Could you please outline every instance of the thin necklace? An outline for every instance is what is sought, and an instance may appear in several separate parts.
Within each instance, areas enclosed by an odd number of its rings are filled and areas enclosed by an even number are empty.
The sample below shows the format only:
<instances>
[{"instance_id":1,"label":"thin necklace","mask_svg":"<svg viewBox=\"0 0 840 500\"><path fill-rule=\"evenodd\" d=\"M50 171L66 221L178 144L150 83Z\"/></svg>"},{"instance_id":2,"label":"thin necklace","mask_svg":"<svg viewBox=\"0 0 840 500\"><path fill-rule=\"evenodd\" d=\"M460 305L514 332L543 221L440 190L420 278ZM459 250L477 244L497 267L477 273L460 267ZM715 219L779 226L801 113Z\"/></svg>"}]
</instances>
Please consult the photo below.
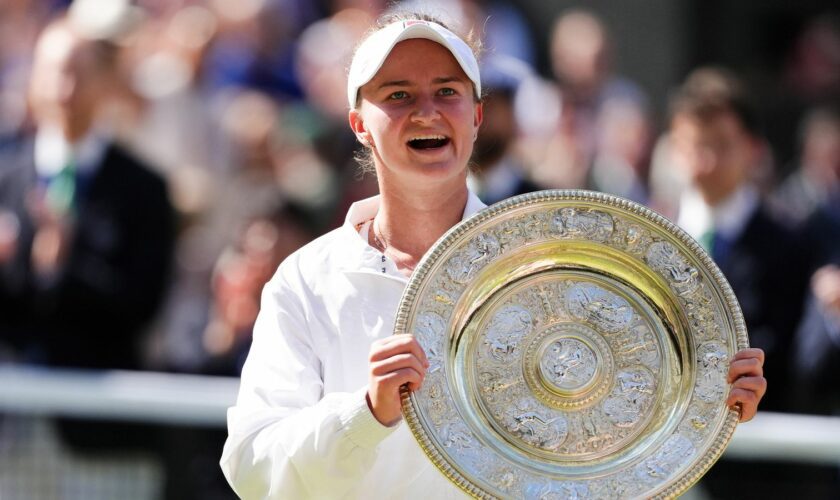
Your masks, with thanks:
<instances>
[{"instance_id":1,"label":"thin necklace","mask_svg":"<svg viewBox=\"0 0 840 500\"><path fill-rule=\"evenodd\" d=\"M375 248L377 248L380 252L384 254L386 250L387 246L380 237L378 233L379 233L375 217L371 223L371 234Z\"/></svg>"}]
</instances>

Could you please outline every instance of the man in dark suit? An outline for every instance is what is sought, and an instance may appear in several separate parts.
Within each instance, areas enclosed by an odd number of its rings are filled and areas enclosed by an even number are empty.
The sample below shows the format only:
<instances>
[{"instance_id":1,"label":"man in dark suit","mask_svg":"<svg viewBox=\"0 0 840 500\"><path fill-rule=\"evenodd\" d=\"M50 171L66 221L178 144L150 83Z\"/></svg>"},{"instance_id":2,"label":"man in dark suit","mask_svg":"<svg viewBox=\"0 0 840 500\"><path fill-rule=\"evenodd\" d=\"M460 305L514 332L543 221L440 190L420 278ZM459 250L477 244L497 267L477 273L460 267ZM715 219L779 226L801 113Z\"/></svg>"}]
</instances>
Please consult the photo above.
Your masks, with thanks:
<instances>
[{"instance_id":1,"label":"man in dark suit","mask_svg":"<svg viewBox=\"0 0 840 500\"><path fill-rule=\"evenodd\" d=\"M111 140L98 121L114 85L116 47L107 41L88 39L63 19L45 28L36 47L30 91L30 104L37 130L33 140L6 154L0 170L0 340L12 345L23 361L45 362L52 365L92 368L138 369L141 365L141 334L155 312L165 289L173 246L174 217L164 180ZM128 437L103 427L77 436L69 426L65 434L71 442L81 435L79 446L105 446Z\"/></svg>"},{"instance_id":2,"label":"man in dark suit","mask_svg":"<svg viewBox=\"0 0 840 500\"><path fill-rule=\"evenodd\" d=\"M791 411L791 395L797 390L791 373L793 338L807 290L807 254L801 246L802 237L769 214L752 180L764 146L754 115L739 81L722 69L704 68L691 74L672 101L670 136L673 145L675 166L682 169L689 182L689 187L680 200L678 224L707 249L730 283L743 311L752 346L763 348L766 354L764 374L768 382L768 390L760 409L775 411ZM715 466L701 483L714 498L740 498L746 496L786 497L797 494L820 499L825 492L819 489L820 481L810 481L825 474L823 469L784 463L752 463L723 460Z\"/></svg>"},{"instance_id":3,"label":"man in dark suit","mask_svg":"<svg viewBox=\"0 0 840 500\"><path fill-rule=\"evenodd\" d=\"M739 81L721 69L705 68L692 72L672 101L670 136L673 146L676 167L681 168L689 182L689 188L680 197L678 224L706 248L731 284L743 311L752 345L764 349L767 358L764 369L769 391L762 402L762 410L786 410L785 393L789 390L787 369L790 363L790 345L795 327L800 317L807 284L806 259L793 230L770 215L752 181L764 147L756 120Z\"/></svg>"}]
</instances>

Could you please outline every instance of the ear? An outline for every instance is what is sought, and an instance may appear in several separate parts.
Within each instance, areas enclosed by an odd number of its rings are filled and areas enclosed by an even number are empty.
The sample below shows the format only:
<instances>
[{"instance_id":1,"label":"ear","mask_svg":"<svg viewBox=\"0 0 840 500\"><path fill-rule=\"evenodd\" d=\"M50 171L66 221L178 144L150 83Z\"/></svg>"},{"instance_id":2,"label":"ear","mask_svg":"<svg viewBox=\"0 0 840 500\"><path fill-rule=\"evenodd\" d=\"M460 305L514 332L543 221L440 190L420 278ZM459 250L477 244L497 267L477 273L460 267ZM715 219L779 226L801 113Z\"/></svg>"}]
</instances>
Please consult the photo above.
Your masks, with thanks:
<instances>
[{"instance_id":1,"label":"ear","mask_svg":"<svg viewBox=\"0 0 840 500\"><path fill-rule=\"evenodd\" d=\"M479 102L475 104L474 126L477 128L480 126L483 120L483 102Z\"/></svg>"},{"instance_id":2,"label":"ear","mask_svg":"<svg viewBox=\"0 0 840 500\"><path fill-rule=\"evenodd\" d=\"M769 145L764 139L759 136L754 135L750 133L746 133L744 139L744 146L746 154L746 158L743 162L745 167L745 171L748 172L758 169L762 159L769 153Z\"/></svg>"},{"instance_id":3,"label":"ear","mask_svg":"<svg viewBox=\"0 0 840 500\"><path fill-rule=\"evenodd\" d=\"M367 130L360 112L356 109L350 109L348 116L349 123L351 129L360 143L366 146L372 146L372 142L370 133Z\"/></svg>"}]
</instances>

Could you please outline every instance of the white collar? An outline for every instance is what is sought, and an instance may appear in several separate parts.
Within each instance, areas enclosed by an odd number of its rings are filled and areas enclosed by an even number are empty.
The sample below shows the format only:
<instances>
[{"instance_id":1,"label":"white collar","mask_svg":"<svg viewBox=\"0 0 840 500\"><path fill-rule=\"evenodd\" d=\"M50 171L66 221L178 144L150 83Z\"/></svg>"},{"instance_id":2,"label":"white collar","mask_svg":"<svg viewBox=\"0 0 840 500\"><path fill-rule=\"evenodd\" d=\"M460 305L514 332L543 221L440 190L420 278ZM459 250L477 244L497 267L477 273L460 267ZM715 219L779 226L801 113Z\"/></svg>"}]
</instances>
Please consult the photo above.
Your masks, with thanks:
<instances>
[{"instance_id":1,"label":"white collar","mask_svg":"<svg viewBox=\"0 0 840 500\"><path fill-rule=\"evenodd\" d=\"M378 212L381 199L380 194L372 197L359 201L353 203L348 211L344 225L352 228L355 232L355 227L373 218ZM481 210L487 206L472 192L468 190L468 198L462 216L462 221Z\"/></svg>"},{"instance_id":2,"label":"white collar","mask_svg":"<svg viewBox=\"0 0 840 500\"><path fill-rule=\"evenodd\" d=\"M360 232L357 227L372 219L378 212L381 199L379 195L353 203L349 209L342 228L344 234L343 238L348 238L353 243L347 247L348 267L344 270L352 272L370 272L391 277L406 282L407 278L397 270L393 262L388 258L383 264L381 252L369 245L366 232ZM468 191L468 197L461 220L465 220L487 206L473 193ZM385 272L381 271L384 263Z\"/></svg>"},{"instance_id":3,"label":"white collar","mask_svg":"<svg viewBox=\"0 0 840 500\"><path fill-rule=\"evenodd\" d=\"M699 239L704 233L713 228L717 234L731 240L737 238L743 231L759 204L759 196L757 190L752 185L744 185L726 198L712 207L707 204L698 191L690 189L681 197L678 221L678 225L694 238Z\"/></svg>"},{"instance_id":4,"label":"white collar","mask_svg":"<svg viewBox=\"0 0 840 500\"><path fill-rule=\"evenodd\" d=\"M100 133L93 132L89 133L83 138L75 143L69 143L58 128L50 127L41 127L36 132L34 148L34 162L38 176L50 178L56 175L72 158L78 173L90 173L99 165L105 152L107 141Z\"/></svg>"}]
</instances>

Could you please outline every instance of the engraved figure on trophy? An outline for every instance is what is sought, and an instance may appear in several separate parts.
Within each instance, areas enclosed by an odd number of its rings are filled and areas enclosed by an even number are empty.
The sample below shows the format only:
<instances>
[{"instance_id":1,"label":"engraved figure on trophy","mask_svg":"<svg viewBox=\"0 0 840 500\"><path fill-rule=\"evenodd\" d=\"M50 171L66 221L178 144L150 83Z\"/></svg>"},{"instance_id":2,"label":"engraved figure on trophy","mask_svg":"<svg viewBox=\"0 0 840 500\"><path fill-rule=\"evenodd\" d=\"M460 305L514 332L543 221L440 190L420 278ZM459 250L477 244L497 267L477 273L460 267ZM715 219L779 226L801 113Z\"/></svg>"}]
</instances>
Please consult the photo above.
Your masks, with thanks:
<instances>
[{"instance_id":1,"label":"engraved figure on trophy","mask_svg":"<svg viewBox=\"0 0 840 500\"><path fill-rule=\"evenodd\" d=\"M515 297L514 302L523 305L531 312L535 327L538 329L556 322L568 319L568 315L563 308L562 303L557 300L558 291L557 284L553 283L543 283L526 288Z\"/></svg>"},{"instance_id":2,"label":"engraved figure on trophy","mask_svg":"<svg viewBox=\"0 0 840 500\"><path fill-rule=\"evenodd\" d=\"M596 408L594 408L589 411L577 413L577 418L575 423L578 430L576 434L577 439L567 452L572 452L576 454L589 453L611 446L616 442L616 435L603 429L604 425L599 425L603 418Z\"/></svg>"},{"instance_id":3,"label":"engraved figure on trophy","mask_svg":"<svg viewBox=\"0 0 840 500\"><path fill-rule=\"evenodd\" d=\"M516 349L520 340L532 329L532 315L524 308L518 305L507 305L499 309L493 317L485 332L484 343L493 359L500 362L507 362Z\"/></svg>"},{"instance_id":4,"label":"engraved figure on trophy","mask_svg":"<svg viewBox=\"0 0 840 500\"><path fill-rule=\"evenodd\" d=\"M436 289L432 296L436 306L445 308L451 308L455 303L457 299L457 294L442 287Z\"/></svg>"},{"instance_id":5,"label":"engraved figure on trophy","mask_svg":"<svg viewBox=\"0 0 840 500\"><path fill-rule=\"evenodd\" d=\"M444 355L446 321L439 315L433 312L426 311L418 316L415 327L415 335L426 353L430 365L427 370L427 373L431 374L441 369Z\"/></svg>"},{"instance_id":6,"label":"engraved figure on trophy","mask_svg":"<svg viewBox=\"0 0 840 500\"><path fill-rule=\"evenodd\" d=\"M637 225L629 225L626 230L625 240L624 238L625 247L627 252L637 256L643 253L645 247L649 239L649 235Z\"/></svg>"},{"instance_id":7,"label":"engraved figure on trophy","mask_svg":"<svg viewBox=\"0 0 840 500\"><path fill-rule=\"evenodd\" d=\"M473 437L469 431L461 421L456 421L442 427L440 434L443 444L447 448L452 448L457 454L473 448L475 444Z\"/></svg>"},{"instance_id":8,"label":"engraved figure on trophy","mask_svg":"<svg viewBox=\"0 0 840 500\"><path fill-rule=\"evenodd\" d=\"M587 321L591 323L599 330L603 332L614 333L624 329L633 321L633 310L624 299L591 283L579 283L568 289L566 299L567 307L572 316L581 321Z\"/></svg>"},{"instance_id":9,"label":"engraved figure on trophy","mask_svg":"<svg viewBox=\"0 0 840 500\"><path fill-rule=\"evenodd\" d=\"M499 397L503 395L505 391L515 386L519 383L516 379L510 378L502 378L499 373L487 371L483 371L478 376L479 387L485 400L489 403L496 403Z\"/></svg>"},{"instance_id":10,"label":"engraved figure on trophy","mask_svg":"<svg viewBox=\"0 0 840 500\"><path fill-rule=\"evenodd\" d=\"M615 340L615 352L618 358L626 360L627 363L643 365L656 370L659 366L659 354L656 343L648 325L641 323L634 326Z\"/></svg>"},{"instance_id":11,"label":"engraved figure on trophy","mask_svg":"<svg viewBox=\"0 0 840 500\"><path fill-rule=\"evenodd\" d=\"M529 240L538 239L541 235L540 227L543 223L538 214L528 214L521 217L507 220L497 226L496 230L501 252L506 252L510 248L518 247L529 242Z\"/></svg>"},{"instance_id":12,"label":"engraved figure on trophy","mask_svg":"<svg viewBox=\"0 0 840 500\"><path fill-rule=\"evenodd\" d=\"M506 491L511 491L518 488L521 484L520 475L516 472L508 467L499 468L487 477L496 478L496 485Z\"/></svg>"},{"instance_id":13,"label":"engraved figure on trophy","mask_svg":"<svg viewBox=\"0 0 840 500\"><path fill-rule=\"evenodd\" d=\"M696 331L698 336L703 339L710 339L720 337L720 326L718 322L718 316L711 305L698 301L698 303L691 303L686 306L686 309L690 324L693 330Z\"/></svg>"},{"instance_id":14,"label":"engraved figure on trophy","mask_svg":"<svg viewBox=\"0 0 840 500\"><path fill-rule=\"evenodd\" d=\"M637 369L619 371L616 377L619 390L625 395L629 397L634 393L638 394L649 395L653 394L652 382L652 378L646 370L639 368Z\"/></svg>"},{"instance_id":15,"label":"engraved figure on trophy","mask_svg":"<svg viewBox=\"0 0 840 500\"><path fill-rule=\"evenodd\" d=\"M539 410L546 411L541 409L531 401L522 398L513 410L509 410L505 415L502 423L508 431L517 436L529 445L550 451L555 451L562 445L568 435L568 423L562 415L551 417L546 416Z\"/></svg>"},{"instance_id":16,"label":"engraved figure on trophy","mask_svg":"<svg viewBox=\"0 0 840 500\"><path fill-rule=\"evenodd\" d=\"M563 237L604 242L610 237L614 229L614 224L611 216L602 212L576 209L571 207L566 207L558 210L553 213L549 221L549 228L552 233Z\"/></svg>"},{"instance_id":17,"label":"engraved figure on trophy","mask_svg":"<svg viewBox=\"0 0 840 500\"><path fill-rule=\"evenodd\" d=\"M487 233L481 233L471 241L469 245L450 259L449 265L447 268L447 273L450 278L457 283L461 284L465 284L474 277L475 273L499 255L501 247L498 240L494 235Z\"/></svg>"},{"instance_id":18,"label":"engraved figure on trophy","mask_svg":"<svg viewBox=\"0 0 840 500\"><path fill-rule=\"evenodd\" d=\"M446 401L445 394L440 381L437 380L433 381L428 381L426 385L420 390L426 390L429 397L427 402L430 418L435 425L439 426L448 420L447 416L450 406Z\"/></svg>"},{"instance_id":19,"label":"engraved figure on trophy","mask_svg":"<svg viewBox=\"0 0 840 500\"><path fill-rule=\"evenodd\" d=\"M518 246L518 242L521 238L521 233L517 223L520 219L514 219L505 221L496 227L496 233L500 248L500 252L505 253L509 248Z\"/></svg>"},{"instance_id":20,"label":"engraved figure on trophy","mask_svg":"<svg viewBox=\"0 0 840 500\"><path fill-rule=\"evenodd\" d=\"M577 389L589 382L597 369L597 362L596 357L592 350L578 339L570 338L562 338L552 343L546 350L541 361L542 372L548 376L552 384L561 389L568 390Z\"/></svg>"},{"instance_id":21,"label":"engraved figure on trophy","mask_svg":"<svg viewBox=\"0 0 840 500\"><path fill-rule=\"evenodd\" d=\"M701 400L709 402L717 400L723 395L726 389L726 374L728 370L728 358L724 346L716 342L708 342L701 345L698 349L698 363L704 368L700 371L704 374L697 380L696 394Z\"/></svg>"},{"instance_id":22,"label":"engraved figure on trophy","mask_svg":"<svg viewBox=\"0 0 840 500\"><path fill-rule=\"evenodd\" d=\"M487 454L485 449L465 425L462 421L455 420L441 429L442 444L453 456L457 456L462 463L468 468L476 472L485 467L486 467L488 460L492 460L496 457Z\"/></svg>"},{"instance_id":23,"label":"engraved figure on trophy","mask_svg":"<svg viewBox=\"0 0 840 500\"><path fill-rule=\"evenodd\" d=\"M699 271L688 263L687 261L673 245L664 241L659 241L651 245L648 250L646 257L648 264L655 269L667 279L677 294L684 297L692 294L698 289L700 282L699 275Z\"/></svg>"},{"instance_id":24,"label":"engraved figure on trophy","mask_svg":"<svg viewBox=\"0 0 840 500\"><path fill-rule=\"evenodd\" d=\"M654 393L654 384L653 377L645 368L637 367L632 369L619 371L616 376L616 384L610 397L606 398L602 407L604 413L613 424L620 428L632 427L642 419L644 413L648 408Z\"/></svg>"},{"instance_id":25,"label":"engraved figure on trophy","mask_svg":"<svg viewBox=\"0 0 840 500\"><path fill-rule=\"evenodd\" d=\"M649 483L659 480L667 479L676 469L682 465L684 461L694 453L694 445L686 437L679 435L672 435L665 443L655 454L638 465L636 469L636 476L640 479Z\"/></svg>"},{"instance_id":26,"label":"engraved figure on trophy","mask_svg":"<svg viewBox=\"0 0 840 500\"><path fill-rule=\"evenodd\" d=\"M556 483L547 481L541 484L531 484L524 493L525 499L546 500L581 500L590 498L590 493L586 484L567 481Z\"/></svg>"}]
</instances>

